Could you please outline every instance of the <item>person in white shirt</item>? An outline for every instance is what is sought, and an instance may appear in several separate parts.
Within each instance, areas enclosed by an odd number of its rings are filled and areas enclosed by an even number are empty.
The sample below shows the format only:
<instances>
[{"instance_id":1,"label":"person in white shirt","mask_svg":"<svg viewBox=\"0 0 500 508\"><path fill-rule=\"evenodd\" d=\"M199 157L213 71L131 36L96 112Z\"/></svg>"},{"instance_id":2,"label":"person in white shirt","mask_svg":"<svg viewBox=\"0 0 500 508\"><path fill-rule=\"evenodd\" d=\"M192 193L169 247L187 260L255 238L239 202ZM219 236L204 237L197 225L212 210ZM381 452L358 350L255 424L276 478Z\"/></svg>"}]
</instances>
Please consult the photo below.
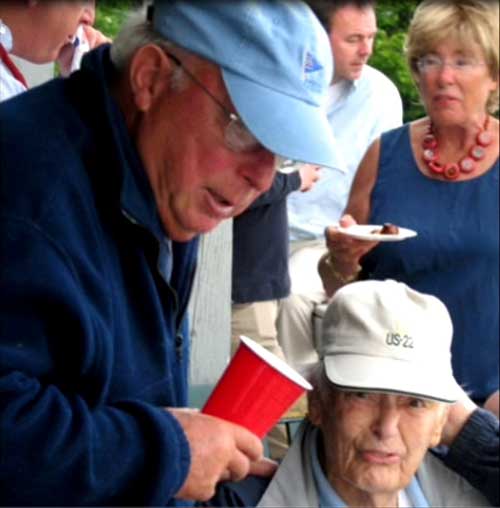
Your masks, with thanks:
<instances>
[{"instance_id":1,"label":"person in white shirt","mask_svg":"<svg viewBox=\"0 0 500 508\"><path fill-rule=\"evenodd\" d=\"M44 1L33 0L24 2L14 1L6 1L0 3L0 102L25 91L28 87L26 80L12 59L11 54L35 64L41 64L59 61L63 75L70 64L75 47L73 43L75 34L79 26L83 25L86 38L90 49L109 40L102 34L91 27L95 19L95 0L71 1L48 0Z\"/></svg>"},{"instance_id":2,"label":"person in white shirt","mask_svg":"<svg viewBox=\"0 0 500 508\"><path fill-rule=\"evenodd\" d=\"M340 218L347 202L351 184L359 163L370 144L383 132L401 125L403 113L401 97L395 85L381 72L366 64L372 53L377 27L374 0L309 0L309 4L329 34L335 64L333 80L329 90L329 99L327 104L329 121L338 146L340 165L338 169L322 168L320 181L307 193L293 193L288 198L288 217L289 221L291 296L283 301L277 323L280 344L288 361L298 367L302 364L317 361L317 356L313 343L312 314L316 304L324 302L326 298L320 278L317 272L317 263L326 250L324 238L324 228Z\"/></svg>"}]
</instances>

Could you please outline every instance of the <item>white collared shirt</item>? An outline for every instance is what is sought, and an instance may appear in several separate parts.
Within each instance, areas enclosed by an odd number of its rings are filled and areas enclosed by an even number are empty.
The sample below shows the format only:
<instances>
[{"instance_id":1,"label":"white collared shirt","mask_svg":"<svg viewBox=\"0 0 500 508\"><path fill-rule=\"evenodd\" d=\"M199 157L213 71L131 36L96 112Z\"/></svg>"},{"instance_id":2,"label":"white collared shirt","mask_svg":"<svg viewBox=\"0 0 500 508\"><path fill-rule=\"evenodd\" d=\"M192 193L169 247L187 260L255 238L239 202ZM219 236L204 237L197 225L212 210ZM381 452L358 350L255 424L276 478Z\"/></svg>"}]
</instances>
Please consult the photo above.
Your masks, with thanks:
<instances>
[{"instance_id":1,"label":"white collared shirt","mask_svg":"<svg viewBox=\"0 0 500 508\"><path fill-rule=\"evenodd\" d=\"M9 69L5 65L0 59L0 102L15 96L27 90L25 86L13 76Z\"/></svg>"},{"instance_id":2,"label":"white collared shirt","mask_svg":"<svg viewBox=\"0 0 500 508\"><path fill-rule=\"evenodd\" d=\"M345 175L334 169L322 168L320 179L310 191L302 193L292 193L288 198L288 214L291 241L309 240L323 237L324 228L338 221L346 205L352 181L359 164L370 144L385 131L400 126L402 122L403 111L401 97L395 85L381 72L367 65L359 79L353 82L343 81L332 86L327 104L328 117L340 151L339 157L344 165Z\"/></svg>"}]
</instances>

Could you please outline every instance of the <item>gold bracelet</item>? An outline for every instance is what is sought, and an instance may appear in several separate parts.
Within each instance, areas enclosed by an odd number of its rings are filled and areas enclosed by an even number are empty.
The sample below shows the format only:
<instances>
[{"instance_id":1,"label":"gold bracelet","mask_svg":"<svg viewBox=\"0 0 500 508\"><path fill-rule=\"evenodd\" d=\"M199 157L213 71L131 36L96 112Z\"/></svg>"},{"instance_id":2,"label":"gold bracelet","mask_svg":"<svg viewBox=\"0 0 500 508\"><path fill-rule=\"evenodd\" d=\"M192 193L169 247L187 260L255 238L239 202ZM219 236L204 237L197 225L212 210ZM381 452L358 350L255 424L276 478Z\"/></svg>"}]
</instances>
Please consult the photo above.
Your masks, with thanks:
<instances>
[{"instance_id":1,"label":"gold bracelet","mask_svg":"<svg viewBox=\"0 0 500 508\"><path fill-rule=\"evenodd\" d=\"M334 261L333 257L330 252L325 259L325 264L329 267L330 271L334 278L335 278L344 284L346 284L356 280L362 268L358 263L355 273L345 276L341 273L336 270L334 266Z\"/></svg>"}]
</instances>

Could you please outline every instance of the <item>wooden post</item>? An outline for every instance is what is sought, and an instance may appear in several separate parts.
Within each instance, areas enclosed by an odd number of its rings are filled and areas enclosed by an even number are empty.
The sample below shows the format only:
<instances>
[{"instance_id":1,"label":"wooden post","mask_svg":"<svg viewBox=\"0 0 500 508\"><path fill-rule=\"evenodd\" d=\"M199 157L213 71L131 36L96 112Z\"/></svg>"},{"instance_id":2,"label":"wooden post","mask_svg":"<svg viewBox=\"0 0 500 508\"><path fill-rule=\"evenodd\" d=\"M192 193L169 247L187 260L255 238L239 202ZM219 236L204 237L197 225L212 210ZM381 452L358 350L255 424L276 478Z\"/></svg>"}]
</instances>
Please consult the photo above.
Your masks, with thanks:
<instances>
[{"instance_id":1,"label":"wooden post","mask_svg":"<svg viewBox=\"0 0 500 508\"><path fill-rule=\"evenodd\" d=\"M230 355L231 284L232 252L232 220L226 220L212 232L202 237L200 251L197 274L195 279L194 288L190 303L191 333L191 365L190 370L191 402L193 406L199 407L204 401L226 366Z\"/></svg>"}]
</instances>

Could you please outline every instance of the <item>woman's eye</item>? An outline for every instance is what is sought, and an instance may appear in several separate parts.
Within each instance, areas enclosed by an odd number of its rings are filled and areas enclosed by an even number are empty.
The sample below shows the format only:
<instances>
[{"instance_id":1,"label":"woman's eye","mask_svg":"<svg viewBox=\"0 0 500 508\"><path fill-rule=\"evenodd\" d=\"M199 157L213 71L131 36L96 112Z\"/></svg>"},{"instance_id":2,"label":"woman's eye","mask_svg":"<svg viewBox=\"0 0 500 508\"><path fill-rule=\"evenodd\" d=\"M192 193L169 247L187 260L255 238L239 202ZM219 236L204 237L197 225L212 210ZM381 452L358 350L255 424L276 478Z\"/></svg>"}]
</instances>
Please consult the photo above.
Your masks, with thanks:
<instances>
[{"instance_id":1,"label":"woman's eye","mask_svg":"<svg viewBox=\"0 0 500 508\"><path fill-rule=\"evenodd\" d=\"M409 400L409 404L410 406L416 408L421 408L426 406L425 401L421 399L415 399L417 398Z\"/></svg>"},{"instance_id":2,"label":"woman's eye","mask_svg":"<svg viewBox=\"0 0 500 508\"><path fill-rule=\"evenodd\" d=\"M365 404L376 405L380 403L383 396L379 393L366 392L360 391L355 391L346 393L346 399L351 401L355 403L357 402Z\"/></svg>"},{"instance_id":3,"label":"woman's eye","mask_svg":"<svg viewBox=\"0 0 500 508\"><path fill-rule=\"evenodd\" d=\"M473 67L475 64L476 66L476 61L474 59L470 58L463 58L457 60L457 66L462 68L469 67Z\"/></svg>"},{"instance_id":4,"label":"woman's eye","mask_svg":"<svg viewBox=\"0 0 500 508\"><path fill-rule=\"evenodd\" d=\"M351 397L356 399L365 400L369 399L370 395L369 393L365 392L352 392L351 395Z\"/></svg>"}]
</instances>

